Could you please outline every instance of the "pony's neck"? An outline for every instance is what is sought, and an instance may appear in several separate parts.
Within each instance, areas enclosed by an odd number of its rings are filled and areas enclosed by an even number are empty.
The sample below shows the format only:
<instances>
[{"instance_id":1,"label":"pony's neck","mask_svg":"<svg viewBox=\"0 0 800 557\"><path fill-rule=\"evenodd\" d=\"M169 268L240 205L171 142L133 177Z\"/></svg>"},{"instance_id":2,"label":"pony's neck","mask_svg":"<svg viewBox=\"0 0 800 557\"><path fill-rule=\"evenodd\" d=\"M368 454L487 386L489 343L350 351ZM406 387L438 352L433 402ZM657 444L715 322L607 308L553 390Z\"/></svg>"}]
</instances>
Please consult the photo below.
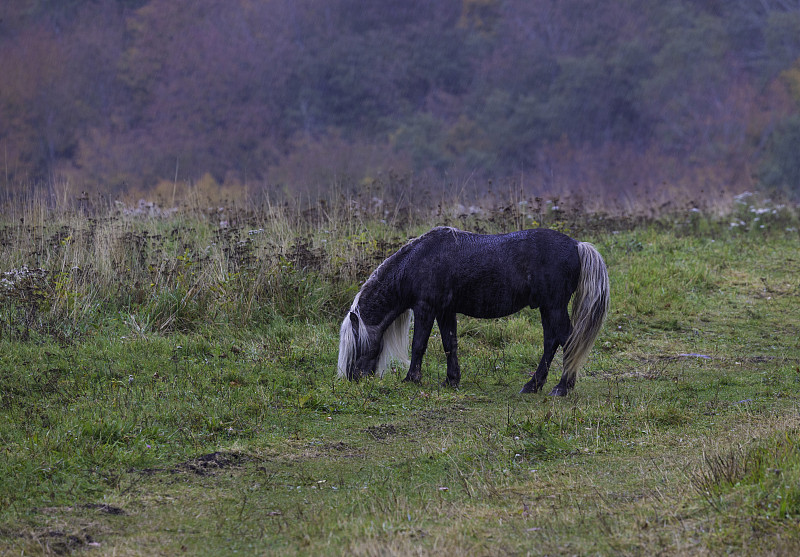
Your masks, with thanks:
<instances>
[{"instance_id":1,"label":"pony's neck","mask_svg":"<svg viewBox=\"0 0 800 557\"><path fill-rule=\"evenodd\" d=\"M358 308L366 326L377 328L382 334L386 329L400 314L410 308L403 302L400 284L403 273L404 263L412 246L420 239L415 239L405 245L381 263L362 287L359 295Z\"/></svg>"},{"instance_id":2,"label":"pony's neck","mask_svg":"<svg viewBox=\"0 0 800 557\"><path fill-rule=\"evenodd\" d=\"M403 312L409 308L403 306L396 291L387 280L377 280L373 277L363 288L359 296L358 304L359 316L367 326L381 333Z\"/></svg>"}]
</instances>

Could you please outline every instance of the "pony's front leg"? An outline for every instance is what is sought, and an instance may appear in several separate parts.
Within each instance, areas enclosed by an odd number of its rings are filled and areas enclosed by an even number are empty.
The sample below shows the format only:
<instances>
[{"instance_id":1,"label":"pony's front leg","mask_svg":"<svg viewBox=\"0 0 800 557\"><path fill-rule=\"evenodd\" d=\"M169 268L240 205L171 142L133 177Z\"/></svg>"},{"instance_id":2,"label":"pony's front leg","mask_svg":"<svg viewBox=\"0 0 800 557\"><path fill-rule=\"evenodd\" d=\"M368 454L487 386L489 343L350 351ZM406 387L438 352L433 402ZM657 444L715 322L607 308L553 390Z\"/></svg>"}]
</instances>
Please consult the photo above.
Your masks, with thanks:
<instances>
[{"instance_id":1,"label":"pony's front leg","mask_svg":"<svg viewBox=\"0 0 800 557\"><path fill-rule=\"evenodd\" d=\"M434 318L433 312L428 307L416 307L413 309L414 315L414 330L412 342L411 360L409 370L404 380L417 383L421 380L421 365L433 324Z\"/></svg>"},{"instance_id":2,"label":"pony's front leg","mask_svg":"<svg viewBox=\"0 0 800 557\"><path fill-rule=\"evenodd\" d=\"M437 320L441 334L443 347L447 358L447 376L442 386L458 387L460 381L460 369L457 356L457 322L455 313L450 313L437 316Z\"/></svg>"}]
</instances>

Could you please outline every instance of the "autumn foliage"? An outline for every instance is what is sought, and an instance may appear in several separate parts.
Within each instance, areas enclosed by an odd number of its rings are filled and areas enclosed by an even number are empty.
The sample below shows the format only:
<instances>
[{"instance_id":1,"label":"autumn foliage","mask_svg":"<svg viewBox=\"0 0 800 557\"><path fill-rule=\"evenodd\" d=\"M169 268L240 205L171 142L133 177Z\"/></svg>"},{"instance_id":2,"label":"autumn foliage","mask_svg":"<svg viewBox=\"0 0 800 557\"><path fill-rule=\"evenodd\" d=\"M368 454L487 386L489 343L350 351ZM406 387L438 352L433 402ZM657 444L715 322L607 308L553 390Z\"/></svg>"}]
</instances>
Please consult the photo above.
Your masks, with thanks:
<instances>
[{"instance_id":1,"label":"autumn foliage","mask_svg":"<svg viewBox=\"0 0 800 557\"><path fill-rule=\"evenodd\" d=\"M656 205L680 198L708 200L761 186L800 197L800 3L790 0L591 2L583 0L388 0L374 3L354 0L15 0L0 7L0 149L4 164L0 180L8 195L65 182L76 190L136 194L203 181L230 188L316 197L334 186L353 191L381 176L413 176L433 187L486 191L489 179L542 195L571 196L589 204L622 208L634 198Z\"/></svg>"}]
</instances>

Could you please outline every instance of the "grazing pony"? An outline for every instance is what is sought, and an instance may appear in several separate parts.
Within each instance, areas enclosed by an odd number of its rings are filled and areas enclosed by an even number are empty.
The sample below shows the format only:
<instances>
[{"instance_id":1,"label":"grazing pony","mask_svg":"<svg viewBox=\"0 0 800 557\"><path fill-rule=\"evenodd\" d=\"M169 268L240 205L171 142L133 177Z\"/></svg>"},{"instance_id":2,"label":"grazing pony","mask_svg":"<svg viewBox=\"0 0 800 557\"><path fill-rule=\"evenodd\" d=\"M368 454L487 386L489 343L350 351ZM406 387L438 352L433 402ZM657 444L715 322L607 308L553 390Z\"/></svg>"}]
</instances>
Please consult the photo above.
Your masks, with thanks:
<instances>
[{"instance_id":1,"label":"grazing pony","mask_svg":"<svg viewBox=\"0 0 800 557\"><path fill-rule=\"evenodd\" d=\"M495 318L509 315L527 307L540 309L543 331L544 351L536 371L520 392L537 392L544 386L552 359L559 346L564 348L564 373L550 394L564 396L574 387L577 373L585 361L606 316L609 304L609 283L606 265L598 252L591 244L577 241L557 231L546 229L535 229L496 235L475 234L448 227L437 227L408 243L382 263L362 286L340 328L338 377L353 380L376 372L381 376L394 359L408 365L408 343L412 311L414 324L410 366L404 381L420 382L421 364L435 318L438 324L447 361L447 377L443 384L456 387L461 379L457 354L456 313L481 318ZM572 319L568 313L568 303L574 292Z\"/></svg>"}]
</instances>

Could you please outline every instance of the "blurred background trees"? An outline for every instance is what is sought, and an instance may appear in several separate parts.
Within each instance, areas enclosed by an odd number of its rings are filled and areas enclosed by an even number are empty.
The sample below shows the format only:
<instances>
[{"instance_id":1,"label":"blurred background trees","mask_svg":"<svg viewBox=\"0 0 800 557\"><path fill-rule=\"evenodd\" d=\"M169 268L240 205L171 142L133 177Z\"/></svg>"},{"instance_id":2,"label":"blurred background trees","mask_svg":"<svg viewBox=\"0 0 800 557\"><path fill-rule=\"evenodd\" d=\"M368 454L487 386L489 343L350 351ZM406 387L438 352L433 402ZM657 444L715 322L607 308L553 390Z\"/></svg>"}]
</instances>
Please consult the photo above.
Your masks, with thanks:
<instances>
[{"instance_id":1,"label":"blurred background trees","mask_svg":"<svg viewBox=\"0 0 800 557\"><path fill-rule=\"evenodd\" d=\"M445 183L511 180L536 194L669 197L676 187L712 195L763 186L800 198L800 0L623 1L610 3L582 0L184 0L8 0L0 9L0 146L5 191L14 193L63 179L87 191L142 194L164 182L192 182L209 175L219 184L319 193L345 175L353 188L386 173L436 176Z\"/></svg>"}]
</instances>

